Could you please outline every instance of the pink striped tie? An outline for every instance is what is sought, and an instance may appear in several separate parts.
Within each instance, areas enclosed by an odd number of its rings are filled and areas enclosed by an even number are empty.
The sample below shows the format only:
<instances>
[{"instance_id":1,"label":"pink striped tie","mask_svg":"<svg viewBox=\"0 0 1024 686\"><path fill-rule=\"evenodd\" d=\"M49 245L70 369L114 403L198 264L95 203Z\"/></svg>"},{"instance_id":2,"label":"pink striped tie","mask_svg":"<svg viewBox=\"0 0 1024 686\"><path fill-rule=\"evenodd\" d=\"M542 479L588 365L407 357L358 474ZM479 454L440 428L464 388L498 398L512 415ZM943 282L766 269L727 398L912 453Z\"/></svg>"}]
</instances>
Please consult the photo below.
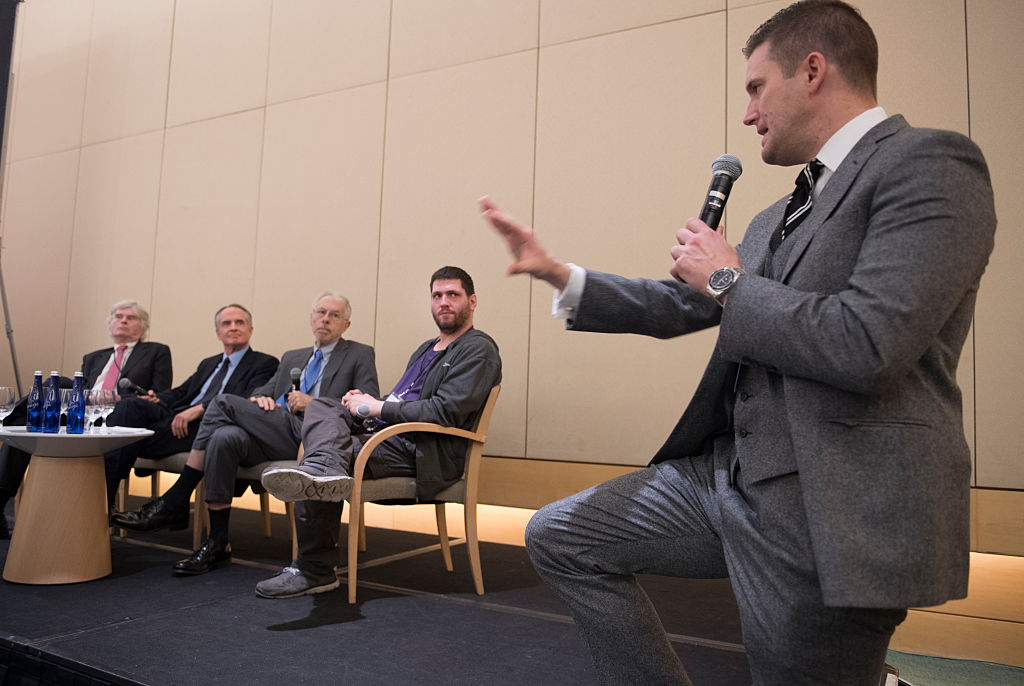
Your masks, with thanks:
<instances>
[{"instance_id":1,"label":"pink striped tie","mask_svg":"<svg viewBox=\"0 0 1024 686\"><path fill-rule=\"evenodd\" d=\"M117 347L114 361L107 373L101 386L102 390L114 390L121 368L124 353L127 348L126 344Z\"/></svg>"}]
</instances>

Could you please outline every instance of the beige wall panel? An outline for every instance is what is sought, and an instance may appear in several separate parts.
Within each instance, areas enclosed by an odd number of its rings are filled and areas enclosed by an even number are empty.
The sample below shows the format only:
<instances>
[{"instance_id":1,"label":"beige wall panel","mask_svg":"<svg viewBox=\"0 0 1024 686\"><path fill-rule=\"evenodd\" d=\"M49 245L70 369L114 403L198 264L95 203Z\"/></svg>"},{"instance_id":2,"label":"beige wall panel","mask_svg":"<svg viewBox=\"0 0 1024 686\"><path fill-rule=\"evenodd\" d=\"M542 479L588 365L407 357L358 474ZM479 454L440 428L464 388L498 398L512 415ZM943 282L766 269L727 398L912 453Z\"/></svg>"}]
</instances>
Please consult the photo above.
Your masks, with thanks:
<instances>
[{"instance_id":1,"label":"beige wall panel","mask_svg":"<svg viewBox=\"0 0 1024 686\"><path fill-rule=\"evenodd\" d=\"M343 3L336 0L289 0L273 3L271 28L268 85L268 102L279 102L384 80L387 72L389 13L389 3L378 0L350 0Z\"/></svg>"},{"instance_id":2,"label":"beige wall panel","mask_svg":"<svg viewBox=\"0 0 1024 686\"><path fill-rule=\"evenodd\" d=\"M535 227L553 253L587 267L635 277L667 278L675 232L688 217L698 213L709 181L711 162L724 151L722 80L705 78L722 63L726 15L719 13L542 49L539 92ZM542 458L628 464L645 464L674 424L694 389L713 346L714 330L667 342L630 336L603 336L564 332L562 323L550 317L551 288L538 282L533 291L528 456ZM525 217L528 208L511 206L510 210ZM701 93L699 108L692 99L694 93ZM624 413L624 403L634 409Z\"/></svg>"},{"instance_id":3,"label":"beige wall panel","mask_svg":"<svg viewBox=\"0 0 1024 686\"><path fill-rule=\"evenodd\" d=\"M393 80L388 102L377 333L377 360L384 392L398 380L414 347L438 333L429 313L429 276L440 266L451 264L463 267L473 276L479 300L475 324L496 340L502 353L504 381L486 446L489 454L520 456L524 454L529 316L527 279L506 279L507 256L479 216L475 200L486 193L514 208L530 208L536 80L536 55L528 52Z\"/></svg>"},{"instance_id":4,"label":"beige wall panel","mask_svg":"<svg viewBox=\"0 0 1024 686\"><path fill-rule=\"evenodd\" d=\"M390 74L394 77L501 55L537 47L538 0L433 0L427 3L420 0L393 0L393 13L391 33Z\"/></svg>"},{"instance_id":5,"label":"beige wall panel","mask_svg":"<svg viewBox=\"0 0 1024 686\"><path fill-rule=\"evenodd\" d=\"M963 0L858 0L857 4L872 27L879 43L879 61L878 100L889 114L903 114L911 125L954 130L968 135L967 84L967 56L964 43L965 25ZM921 17L928 17L923 25Z\"/></svg>"},{"instance_id":6,"label":"beige wall panel","mask_svg":"<svg viewBox=\"0 0 1024 686\"><path fill-rule=\"evenodd\" d=\"M748 103L745 87L746 61L741 52L749 35L770 16L790 3L773 1L728 12L728 46L726 52L727 79L726 88L727 97L726 126L729 152L740 158L744 167L743 175L737 182L730 196L724 223L730 243L740 243L750 221L757 213L791 191L799 169L795 167L768 166L760 158L761 140L754 128L742 124Z\"/></svg>"},{"instance_id":7,"label":"beige wall panel","mask_svg":"<svg viewBox=\"0 0 1024 686\"><path fill-rule=\"evenodd\" d=\"M1024 384L1024 366L1018 362L1024 333L1024 320L1014 299L1006 296L1024 291L1021 265L1024 261L1024 238L1018 228L1018 218L1024 215L1024 198L1018 188L1024 169L1024 143L1011 132L1024 106L1024 87L1019 76L1024 69L1024 54L1016 46L1024 29L1024 4L1011 0L968 1L968 42L970 53L971 133L986 155L992 176L999 227L996 233L995 249L983 279L976 312L977 438L977 485L987 487L1024 489L1024 436L1016 429L1024 413L1019 390Z\"/></svg>"},{"instance_id":8,"label":"beige wall panel","mask_svg":"<svg viewBox=\"0 0 1024 686\"><path fill-rule=\"evenodd\" d=\"M163 125L166 105L171 33L173 21L173 1L139 2L132 0L96 0L90 44L82 142L88 144L160 129Z\"/></svg>"},{"instance_id":9,"label":"beige wall panel","mask_svg":"<svg viewBox=\"0 0 1024 686\"><path fill-rule=\"evenodd\" d=\"M245 110L265 105L270 24L270 0L176 0L167 117L169 126Z\"/></svg>"},{"instance_id":10,"label":"beige wall panel","mask_svg":"<svg viewBox=\"0 0 1024 686\"><path fill-rule=\"evenodd\" d=\"M23 159L76 147L80 144L89 47L89 35L93 4L92 0L36 0L18 6L18 20L20 25L20 60L12 65L17 90L9 140L11 161Z\"/></svg>"},{"instance_id":11,"label":"beige wall panel","mask_svg":"<svg viewBox=\"0 0 1024 686\"><path fill-rule=\"evenodd\" d=\"M273 354L313 343L307 320L312 298L324 289L340 289L353 303L352 325L344 336L372 345L374 341L381 178L384 129L385 85L381 83L268 107L260 201L259 230L256 253L256 283L253 304L261 334L260 345Z\"/></svg>"},{"instance_id":12,"label":"beige wall panel","mask_svg":"<svg viewBox=\"0 0 1024 686\"><path fill-rule=\"evenodd\" d=\"M74 150L43 156L12 164L6 182L8 188L2 256L4 277L17 352L23 390L27 392L33 369L41 369L46 375L53 369L62 370L64 331L76 181L79 153ZM10 354L0 354L0 376L6 385L14 385ZM116 273L101 277L113 279Z\"/></svg>"},{"instance_id":13,"label":"beige wall panel","mask_svg":"<svg viewBox=\"0 0 1024 686\"><path fill-rule=\"evenodd\" d=\"M262 109L167 130L160 192L154 278L152 339L170 344L174 355L175 383L181 383L194 369L199 360L218 351L219 346L213 334L212 315L219 306L232 302L251 303L255 254L261 142L264 116Z\"/></svg>"},{"instance_id":14,"label":"beige wall panel","mask_svg":"<svg viewBox=\"0 0 1024 686\"><path fill-rule=\"evenodd\" d=\"M544 0L541 4L541 29L540 34L541 46L653 24L725 10L727 0L644 0L636 2L622 2L618 0Z\"/></svg>"},{"instance_id":15,"label":"beige wall panel","mask_svg":"<svg viewBox=\"0 0 1024 686\"><path fill-rule=\"evenodd\" d=\"M135 299L148 309L152 301L154 250L163 132L156 132L82 148L69 278L68 309L65 342L64 370L77 370L83 354L110 345L110 335L105 323L110 304L125 299Z\"/></svg>"}]
</instances>

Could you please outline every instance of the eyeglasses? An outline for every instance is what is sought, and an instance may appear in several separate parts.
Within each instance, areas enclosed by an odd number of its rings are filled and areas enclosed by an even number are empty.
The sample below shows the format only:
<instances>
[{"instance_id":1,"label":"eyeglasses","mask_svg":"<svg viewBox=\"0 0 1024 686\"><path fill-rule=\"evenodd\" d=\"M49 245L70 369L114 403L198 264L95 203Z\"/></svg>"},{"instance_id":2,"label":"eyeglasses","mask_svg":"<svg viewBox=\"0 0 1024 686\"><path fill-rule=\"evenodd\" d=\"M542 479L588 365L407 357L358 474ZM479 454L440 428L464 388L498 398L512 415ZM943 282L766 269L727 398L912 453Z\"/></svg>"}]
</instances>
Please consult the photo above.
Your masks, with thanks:
<instances>
[{"instance_id":1,"label":"eyeglasses","mask_svg":"<svg viewBox=\"0 0 1024 686\"><path fill-rule=\"evenodd\" d=\"M326 317L332 321L344 321L344 318L341 312L322 308L313 309L313 313L316 318L322 318Z\"/></svg>"}]
</instances>

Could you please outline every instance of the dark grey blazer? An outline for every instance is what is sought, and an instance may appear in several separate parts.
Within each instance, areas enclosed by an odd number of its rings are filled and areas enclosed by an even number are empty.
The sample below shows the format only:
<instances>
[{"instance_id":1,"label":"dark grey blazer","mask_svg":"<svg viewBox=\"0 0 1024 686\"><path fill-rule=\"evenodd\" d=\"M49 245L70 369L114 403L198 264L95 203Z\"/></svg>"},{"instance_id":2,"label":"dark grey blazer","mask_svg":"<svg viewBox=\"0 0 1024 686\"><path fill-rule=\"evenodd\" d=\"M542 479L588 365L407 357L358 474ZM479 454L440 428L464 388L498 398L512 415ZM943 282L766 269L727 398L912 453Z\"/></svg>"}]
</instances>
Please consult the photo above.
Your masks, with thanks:
<instances>
[{"instance_id":1,"label":"dark grey blazer","mask_svg":"<svg viewBox=\"0 0 1024 686\"><path fill-rule=\"evenodd\" d=\"M756 366L782 376L783 396L771 409L791 432L785 441L799 471L812 548L827 606L896 607L931 605L966 595L969 560L969 452L963 431L961 394L955 379L960 353L971 322L979 282L992 248L996 221L990 179L981 151L968 138L952 132L910 128L901 116L893 116L866 134L836 171L797 232L780 282L759 276L771 233L783 218L785 197L754 218L738 251L745 270L723 310L688 286L672 281L627 280L590 271L572 329L629 332L666 338L721 323L717 345L692 402L653 461L699 455L711 435L729 428L727 412L737 365ZM743 441L735 439L739 459L758 460L758 455L743 455ZM794 461L767 455L759 459L783 465Z\"/></svg>"},{"instance_id":2,"label":"dark grey blazer","mask_svg":"<svg viewBox=\"0 0 1024 686\"><path fill-rule=\"evenodd\" d=\"M170 349L165 344L146 341L137 342L117 379L127 378L142 388L159 392L170 389L173 375ZM94 384L114 349L113 346L88 353L83 356L82 367L85 387L89 388Z\"/></svg>"},{"instance_id":3,"label":"dark grey blazer","mask_svg":"<svg viewBox=\"0 0 1024 686\"><path fill-rule=\"evenodd\" d=\"M345 393L352 389L359 389L368 394L378 396L379 390L374 349L370 346L342 338L335 347L321 376L319 397L340 399ZM275 375L266 383L253 391L253 396L266 396L277 398L291 388L290 369L295 368L303 369L313 353L312 347L288 351L283 354Z\"/></svg>"}]
</instances>

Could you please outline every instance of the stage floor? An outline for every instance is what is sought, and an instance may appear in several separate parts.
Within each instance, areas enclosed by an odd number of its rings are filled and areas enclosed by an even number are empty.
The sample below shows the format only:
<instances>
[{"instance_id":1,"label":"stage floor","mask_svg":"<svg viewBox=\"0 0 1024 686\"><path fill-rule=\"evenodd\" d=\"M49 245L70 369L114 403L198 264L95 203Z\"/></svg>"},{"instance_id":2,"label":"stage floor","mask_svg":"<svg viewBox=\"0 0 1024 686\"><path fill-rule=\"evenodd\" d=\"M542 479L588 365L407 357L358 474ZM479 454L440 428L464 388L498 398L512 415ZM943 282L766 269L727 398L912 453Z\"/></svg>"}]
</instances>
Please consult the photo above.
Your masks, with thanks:
<instances>
[{"instance_id":1,"label":"stage floor","mask_svg":"<svg viewBox=\"0 0 1024 686\"><path fill-rule=\"evenodd\" d=\"M113 574L97 581L53 587L0 583L0 684L192 684L225 683L272 684L591 684L595 679L588 654L565 608L537 578L522 547L481 543L485 596L474 595L464 545L453 546L454 572L446 572L434 536L369 528L367 551L361 555L358 604L347 604L344 582L338 591L288 600L265 600L254 596L253 585L279 571L291 554L285 518L275 515L273 538L263 538L258 513L236 509L231 519L234 564L197 577L172 577L171 564L191 551L191 532L161 533L112 539ZM727 580L702 581L641 577L696 686L749 686L751 680L742 648L735 602ZM0 541L0 565L4 562L9 541Z\"/></svg>"}]
</instances>

